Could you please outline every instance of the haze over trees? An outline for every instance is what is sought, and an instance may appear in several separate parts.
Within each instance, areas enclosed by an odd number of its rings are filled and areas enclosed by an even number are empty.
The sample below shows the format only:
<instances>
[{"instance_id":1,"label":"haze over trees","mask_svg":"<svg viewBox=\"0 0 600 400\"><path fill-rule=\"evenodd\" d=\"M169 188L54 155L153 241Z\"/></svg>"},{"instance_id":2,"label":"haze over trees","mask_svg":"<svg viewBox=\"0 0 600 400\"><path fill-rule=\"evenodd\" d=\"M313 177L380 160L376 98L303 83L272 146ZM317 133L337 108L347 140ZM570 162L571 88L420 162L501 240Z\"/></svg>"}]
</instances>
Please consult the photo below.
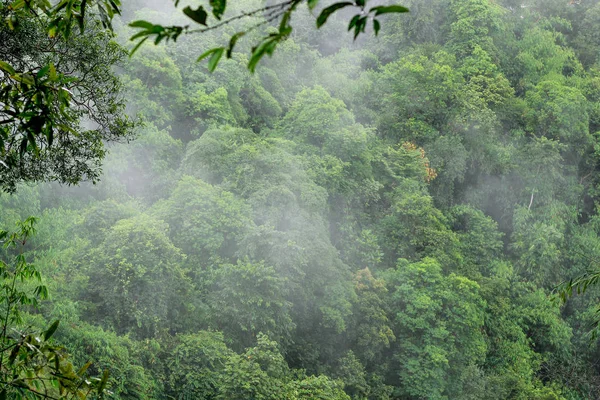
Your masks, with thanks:
<instances>
[{"instance_id":1,"label":"haze over trees","mask_svg":"<svg viewBox=\"0 0 600 400\"><path fill-rule=\"evenodd\" d=\"M600 86L600 2L593 0L457 0L403 1L410 14L383 16L378 36L344 34L356 10L340 9L316 32L315 19L303 3L292 13L292 30L282 37L272 57L263 57L252 75L248 70L254 44L282 28L277 20L250 31L211 73L215 62L195 62L205 49L226 48L232 36L269 18L262 14L156 46L145 42L131 58L122 57L133 47L131 20L179 27L190 18L160 2L130 1L113 22L116 37L93 23L65 38L49 39L33 19L17 28L29 31L26 61L46 63L39 50L48 40L67 52L49 52L54 64L84 72L90 58L98 61L88 75L74 72L81 89L103 81L102 94L88 111L69 108L63 126L36 125L35 114L24 112L22 126L0 127L5 137L27 138L27 129L43 140L87 141L72 148L89 153L55 153L27 139L25 151L4 144L3 162L22 175L2 173L0 203L0 229L13 233L16 223L37 215L35 236L23 223L1 255L4 265L34 265L45 285L25 280L19 318L5 326L49 333L45 356L51 360L63 345L76 367L94 361L83 374L110 376L91 383L90 389L114 399L300 400L517 399L600 399L599 346L591 331L596 330L600 288L593 286L562 304L554 297L558 286L577 276L597 277L600 254L599 178ZM230 14L263 6L262 1L247 0L228 4ZM8 26L0 25L0 49L18 38ZM76 182L83 178L98 181L74 187L55 183L22 184L26 181ZM58 95L49 103L32 103L27 106L73 106ZM50 69L35 78L64 84ZM37 371L42 380L58 374L47 366ZM27 299L46 294L50 296L33 309ZM131 143L109 143L104 140L132 137ZM62 133L51 140L48 128ZM88 126L94 115L106 117ZM63 179L66 170L78 179ZM90 163L76 163L84 155Z\"/></svg>"}]
</instances>

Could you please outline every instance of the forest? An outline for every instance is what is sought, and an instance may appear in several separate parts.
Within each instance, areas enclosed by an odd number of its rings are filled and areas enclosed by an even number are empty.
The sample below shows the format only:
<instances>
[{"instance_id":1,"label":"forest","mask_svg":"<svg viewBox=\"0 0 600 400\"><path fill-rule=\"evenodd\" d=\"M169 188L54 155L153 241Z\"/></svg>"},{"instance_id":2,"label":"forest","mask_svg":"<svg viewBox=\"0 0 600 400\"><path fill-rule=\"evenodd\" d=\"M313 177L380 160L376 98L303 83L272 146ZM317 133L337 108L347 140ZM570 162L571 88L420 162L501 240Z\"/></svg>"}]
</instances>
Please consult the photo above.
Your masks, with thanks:
<instances>
[{"instance_id":1,"label":"forest","mask_svg":"<svg viewBox=\"0 0 600 400\"><path fill-rule=\"evenodd\" d=\"M600 56L600 0L404 0L408 13L381 16L382 24L357 37L347 29L350 10L339 10L317 31L314 13L301 3L292 16L293 30L249 72L253 41L276 29L278 22L261 15L155 45L147 41L130 56L136 20L178 25L187 18L168 1L126 0L110 31L92 18L67 37L49 35L34 17L14 21L9 0L0 1L0 114L14 122L0 121L0 320L0 399L82 398L81 387L101 386L87 398L207 400L499 400L506 399L563 400L600 399L600 316ZM226 58L196 61L205 50L227 44L231 36L258 23ZM231 15L264 6L263 0L240 0L227 5ZM31 85L48 91L28 103L13 93ZM49 61L54 63L31 76L12 69ZM58 121L47 120L50 104L57 104ZM19 131L23 142L9 142L10 133ZM85 377L69 388L67 375ZM17 116L7 99L26 110ZM54 142L67 146L50 153Z\"/></svg>"}]
</instances>

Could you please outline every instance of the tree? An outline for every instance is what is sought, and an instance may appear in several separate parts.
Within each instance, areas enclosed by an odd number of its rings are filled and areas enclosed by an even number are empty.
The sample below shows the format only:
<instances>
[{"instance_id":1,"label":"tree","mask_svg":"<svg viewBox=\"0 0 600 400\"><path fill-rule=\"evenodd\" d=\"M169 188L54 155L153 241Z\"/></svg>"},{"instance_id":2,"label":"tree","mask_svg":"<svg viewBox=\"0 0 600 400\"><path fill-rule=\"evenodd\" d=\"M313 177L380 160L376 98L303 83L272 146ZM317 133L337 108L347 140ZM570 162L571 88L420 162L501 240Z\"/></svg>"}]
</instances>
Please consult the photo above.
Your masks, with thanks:
<instances>
[{"instance_id":1,"label":"tree","mask_svg":"<svg viewBox=\"0 0 600 400\"><path fill-rule=\"evenodd\" d=\"M470 366L475 365L485 358L486 345L481 330L484 323L483 301L479 292L480 288L477 283L466 278L452 274L448 276L443 276L440 264L435 259L427 258L420 262L411 264L407 261L400 259L395 270L389 270L386 274L385 279L390 291L389 306L393 313L392 321L396 338L394 361L396 368L391 368L400 380L403 394L410 397L437 399L456 397L451 394L461 392L462 375Z\"/></svg>"},{"instance_id":2,"label":"tree","mask_svg":"<svg viewBox=\"0 0 600 400\"><path fill-rule=\"evenodd\" d=\"M48 20L44 17L36 17L29 12L16 9L16 5L3 0L0 5L0 102L4 105L0 110L0 189L14 193L19 182L56 181L73 185L82 180L96 181L100 174L102 160L106 152L104 142L132 138L133 123L123 114L124 104L120 94L121 84L112 69L114 65L122 61L126 54L122 48L112 41L112 34L101 29L91 20L80 33L66 37L47 34Z\"/></svg>"},{"instance_id":3,"label":"tree","mask_svg":"<svg viewBox=\"0 0 600 400\"><path fill-rule=\"evenodd\" d=\"M90 285L82 296L94 305L94 318L101 321L121 334L132 331L137 337L146 338L153 337L165 328L176 329L186 308L178 299L189 289L190 285L181 265L184 258L180 250L172 244L166 234L166 224L143 214L135 217L119 221L106 233L103 243L91 251L89 257L89 268Z\"/></svg>"},{"instance_id":4,"label":"tree","mask_svg":"<svg viewBox=\"0 0 600 400\"><path fill-rule=\"evenodd\" d=\"M29 263L22 252L29 238L35 233L34 225L36 220L31 217L17 224L17 230L13 232L0 231L0 239L3 243L0 259L0 347L0 398L23 399L52 399L85 398L91 394L96 394L102 399L108 378L107 370L101 379L89 379L84 374L92 362L87 364L77 372L63 348L53 344L50 340L59 326L59 320L53 323L42 332L29 331L23 325L23 311L28 307L36 307L39 301L48 297L47 287L41 283L41 275L34 265ZM33 289L28 283L34 283Z\"/></svg>"}]
</instances>

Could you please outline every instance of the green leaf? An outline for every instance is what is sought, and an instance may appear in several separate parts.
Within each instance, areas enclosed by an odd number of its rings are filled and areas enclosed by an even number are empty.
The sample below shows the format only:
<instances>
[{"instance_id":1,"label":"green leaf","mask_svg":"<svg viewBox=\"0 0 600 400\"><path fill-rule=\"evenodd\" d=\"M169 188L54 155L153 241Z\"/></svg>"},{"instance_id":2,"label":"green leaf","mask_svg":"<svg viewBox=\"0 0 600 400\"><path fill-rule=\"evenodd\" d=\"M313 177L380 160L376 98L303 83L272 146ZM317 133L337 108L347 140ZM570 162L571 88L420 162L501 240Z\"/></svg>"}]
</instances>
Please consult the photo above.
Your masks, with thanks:
<instances>
[{"instance_id":1,"label":"green leaf","mask_svg":"<svg viewBox=\"0 0 600 400\"><path fill-rule=\"evenodd\" d=\"M309 10L313 10L316 6L317 5L319 0L308 0L308 4Z\"/></svg>"},{"instance_id":2,"label":"green leaf","mask_svg":"<svg viewBox=\"0 0 600 400\"><path fill-rule=\"evenodd\" d=\"M183 9L183 13L191 19L196 22L202 25L207 26L206 24L206 20L208 16L208 15L202 6L200 6L195 10L194 10L189 6L188 6Z\"/></svg>"},{"instance_id":3,"label":"green leaf","mask_svg":"<svg viewBox=\"0 0 600 400\"><path fill-rule=\"evenodd\" d=\"M91 360L82 367L80 369L76 374L80 376L83 375L86 371L92 364Z\"/></svg>"},{"instance_id":4,"label":"green leaf","mask_svg":"<svg viewBox=\"0 0 600 400\"><path fill-rule=\"evenodd\" d=\"M213 53L209 60L208 64L208 68L210 72L214 71L225 50L224 48L219 48L218 50Z\"/></svg>"},{"instance_id":5,"label":"green leaf","mask_svg":"<svg viewBox=\"0 0 600 400\"><path fill-rule=\"evenodd\" d=\"M82 0L82 2L80 8L80 16L78 19L78 20L80 31L82 34L84 31L84 27L85 15L87 4L87 0Z\"/></svg>"},{"instance_id":6,"label":"green leaf","mask_svg":"<svg viewBox=\"0 0 600 400\"><path fill-rule=\"evenodd\" d=\"M39 70L36 75L37 79L41 79L43 77L49 72L50 68L50 63Z\"/></svg>"},{"instance_id":7,"label":"green leaf","mask_svg":"<svg viewBox=\"0 0 600 400\"><path fill-rule=\"evenodd\" d=\"M360 18L361 17L360 14L357 14L351 19L348 27L348 31L352 30Z\"/></svg>"},{"instance_id":8,"label":"green leaf","mask_svg":"<svg viewBox=\"0 0 600 400\"><path fill-rule=\"evenodd\" d=\"M209 4L212 8L212 12L215 17L219 20L220 20L222 16L226 9L226 0L210 0Z\"/></svg>"},{"instance_id":9,"label":"green leaf","mask_svg":"<svg viewBox=\"0 0 600 400\"><path fill-rule=\"evenodd\" d=\"M262 58L266 54L272 54L273 51L279 40L279 36L277 36L266 40L254 49L253 50L251 58L248 64L248 68L253 74L255 70L258 63Z\"/></svg>"},{"instance_id":10,"label":"green leaf","mask_svg":"<svg viewBox=\"0 0 600 400\"><path fill-rule=\"evenodd\" d=\"M44 339L46 342L49 338L53 337L52 336L56 331L59 325L60 320L56 320L44 333Z\"/></svg>"},{"instance_id":11,"label":"green leaf","mask_svg":"<svg viewBox=\"0 0 600 400\"><path fill-rule=\"evenodd\" d=\"M317 24L317 28L319 28L324 25L332 14L340 9L353 5L355 3L347 2L342 2L340 3L336 3L322 10L321 14L318 16L316 24Z\"/></svg>"},{"instance_id":12,"label":"green leaf","mask_svg":"<svg viewBox=\"0 0 600 400\"><path fill-rule=\"evenodd\" d=\"M204 53L199 57L197 61L200 61L210 56L208 63L208 68L210 72L213 72L216 68L216 67L222 56L225 51L225 48L222 47L218 48L211 49Z\"/></svg>"},{"instance_id":13,"label":"green leaf","mask_svg":"<svg viewBox=\"0 0 600 400\"><path fill-rule=\"evenodd\" d=\"M149 37L145 37L137 43L131 51L129 55L131 57L140 47L148 38Z\"/></svg>"},{"instance_id":14,"label":"green leaf","mask_svg":"<svg viewBox=\"0 0 600 400\"><path fill-rule=\"evenodd\" d=\"M7 72L11 75L14 75L16 72L16 70L9 64L5 62L0 60L0 69L1 69Z\"/></svg>"},{"instance_id":15,"label":"green leaf","mask_svg":"<svg viewBox=\"0 0 600 400\"><path fill-rule=\"evenodd\" d=\"M380 31L381 27L380 22L378 20L374 19L373 22L373 28L376 36L377 36L379 31Z\"/></svg>"},{"instance_id":16,"label":"green leaf","mask_svg":"<svg viewBox=\"0 0 600 400\"><path fill-rule=\"evenodd\" d=\"M20 157L22 158L24 155L26 151L27 147L27 139L26 137L21 140L21 141L19 149Z\"/></svg>"},{"instance_id":17,"label":"green leaf","mask_svg":"<svg viewBox=\"0 0 600 400\"><path fill-rule=\"evenodd\" d=\"M106 368L106 370L104 370L103 375L98 388L98 393L101 394L104 390L108 381L109 376L109 372Z\"/></svg>"},{"instance_id":18,"label":"green leaf","mask_svg":"<svg viewBox=\"0 0 600 400\"><path fill-rule=\"evenodd\" d=\"M144 20L137 20L132 22L128 25L131 27L138 28L142 28L147 30L151 30L154 26L154 24Z\"/></svg>"},{"instance_id":19,"label":"green leaf","mask_svg":"<svg viewBox=\"0 0 600 400\"><path fill-rule=\"evenodd\" d=\"M405 7L398 5L393 5L389 6L380 6L374 7L369 10L369 13L374 12L375 12L375 16L378 16L383 14L394 13L404 13L409 12L409 9Z\"/></svg>"},{"instance_id":20,"label":"green leaf","mask_svg":"<svg viewBox=\"0 0 600 400\"><path fill-rule=\"evenodd\" d=\"M232 53L235 46L239 38L240 38L245 35L246 32L238 32L232 36L229 43L229 47L226 54L227 58L231 58Z\"/></svg>"}]
</instances>

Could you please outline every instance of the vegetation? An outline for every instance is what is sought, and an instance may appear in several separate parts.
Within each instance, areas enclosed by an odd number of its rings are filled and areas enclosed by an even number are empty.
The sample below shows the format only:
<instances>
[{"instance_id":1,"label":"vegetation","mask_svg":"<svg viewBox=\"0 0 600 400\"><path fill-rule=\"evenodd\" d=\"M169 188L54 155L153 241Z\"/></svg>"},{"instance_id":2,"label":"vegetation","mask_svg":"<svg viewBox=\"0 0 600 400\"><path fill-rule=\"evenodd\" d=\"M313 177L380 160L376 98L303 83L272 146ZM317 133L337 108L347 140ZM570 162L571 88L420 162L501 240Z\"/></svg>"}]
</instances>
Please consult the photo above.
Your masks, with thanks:
<instances>
[{"instance_id":1,"label":"vegetation","mask_svg":"<svg viewBox=\"0 0 600 400\"><path fill-rule=\"evenodd\" d=\"M47 15L43 26L26 12L16 27L0 25L0 34L16 42L0 41L0 54L16 54L21 38L33 66L2 65L1 85L11 86L4 110L22 104L23 113L5 124L2 160L15 160L0 176L6 192L0 196L0 229L10 232L22 221L2 255L0 293L4 351L0 355L0 390L35 397L41 382L53 382L48 395L61 396L60 387L81 389L81 375L105 377L90 381L90 395L122 399L293 400L524 399L600 399L597 338L589 333L598 326L600 238L599 189L600 76L599 1L529 0L439 0L402 2L411 12L400 18L382 15L377 37L344 32L355 14L354 5L338 9L316 33L315 22L330 3L317 5L312 11L299 1L287 22L295 27L281 37L281 20L273 21L263 12L157 46L142 45L129 60L121 56L136 45L128 39L139 32L141 20L160 27L185 27L191 17L157 2L130 1L113 21L114 37L92 21L100 17L108 26L110 3L89 2L107 15L74 13L73 30L67 34L54 16L66 15L67 6ZM70 68L88 68L90 58L99 61L88 76L73 73L82 88L106 74L108 86L90 114L78 114L72 103L86 93L75 90L67 102L39 92L56 84L59 93ZM252 65L253 46L272 34L280 35L274 56ZM63 117L69 129L30 121L42 106ZM231 16L265 7L263 2L246 0L226 5ZM48 359L88 367L67 381ZM117 125L119 130L81 129L93 115ZM61 135L90 141L66 150L55 144ZM89 170L59 167L49 161L75 161L80 154ZM55 49L77 52L85 50L79 67ZM213 12L223 3L215 1L202 9L225 22L229 16ZM79 182L84 177L98 182L72 187L44 181ZM56 44L45 60L37 52L46 41ZM223 49L209 54L209 63L195 63L202 50ZM227 57L231 36L246 32ZM30 85L23 74L26 68L43 85ZM49 40L43 32L55 22L57 37ZM555 299L559 288L566 288L564 305ZM104 140L126 138L136 133L131 144ZM567 291L579 287L586 292L570 298ZM30 215L39 217L33 237ZM143 122L134 126L123 112ZM50 147L49 131L57 135Z\"/></svg>"}]
</instances>

